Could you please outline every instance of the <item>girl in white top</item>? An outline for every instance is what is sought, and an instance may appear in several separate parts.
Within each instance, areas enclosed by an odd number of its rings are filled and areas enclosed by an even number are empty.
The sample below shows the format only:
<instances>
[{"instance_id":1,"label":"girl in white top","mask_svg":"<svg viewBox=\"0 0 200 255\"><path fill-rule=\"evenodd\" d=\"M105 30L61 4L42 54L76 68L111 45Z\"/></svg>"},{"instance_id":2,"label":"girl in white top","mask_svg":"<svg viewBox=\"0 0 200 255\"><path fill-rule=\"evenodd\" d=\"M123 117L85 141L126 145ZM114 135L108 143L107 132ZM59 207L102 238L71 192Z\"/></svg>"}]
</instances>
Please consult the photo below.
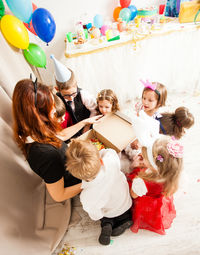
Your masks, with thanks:
<instances>
[{"instance_id":1,"label":"girl in white top","mask_svg":"<svg viewBox=\"0 0 200 255\"><path fill-rule=\"evenodd\" d=\"M99 242L104 245L108 245L110 242L110 236L112 235L116 236L121 234L132 225L130 208L132 204L128 186L125 175L120 170L120 161L116 152L111 149L102 149L100 152L91 142L78 140L73 140L70 145L66 153L67 159L67 170L74 176L82 180L82 184L81 188L83 189L80 196L80 200L83 206L83 208L89 215L92 220L101 220L101 225L102 229L99 238Z\"/></svg>"},{"instance_id":2,"label":"girl in white top","mask_svg":"<svg viewBox=\"0 0 200 255\"><path fill-rule=\"evenodd\" d=\"M162 125L160 125L160 118L163 116L158 112L159 108L165 106L166 101L167 97L167 92L166 88L163 84L156 82L151 82L147 80L146 81L140 80L143 83L144 87L142 94L142 100L135 105L136 112L138 117L140 117L144 120L144 124L142 128L144 129L149 126L155 126L156 133L157 131L157 127L162 129ZM126 155L132 160L136 156L141 152L140 148L141 148L139 144L138 145L138 140L136 140L129 144L125 150ZM151 129L154 130L154 127Z\"/></svg>"}]
</instances>

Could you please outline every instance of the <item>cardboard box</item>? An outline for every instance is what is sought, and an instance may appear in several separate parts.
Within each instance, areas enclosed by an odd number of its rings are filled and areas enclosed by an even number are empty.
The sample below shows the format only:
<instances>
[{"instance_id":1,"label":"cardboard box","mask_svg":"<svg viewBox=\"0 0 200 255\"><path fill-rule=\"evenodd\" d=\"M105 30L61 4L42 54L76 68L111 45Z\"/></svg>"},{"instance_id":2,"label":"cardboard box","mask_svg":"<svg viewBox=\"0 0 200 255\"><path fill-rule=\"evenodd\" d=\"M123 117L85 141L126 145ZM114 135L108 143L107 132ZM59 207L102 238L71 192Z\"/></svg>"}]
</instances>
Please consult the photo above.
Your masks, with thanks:
<instances>
[{"instance_id":1,"label":"cardboard box","mask_svg":"<svg viewBox=\"0 0 200 255\"><path fill-rule=\"evenodd\" d=\"M130 142L136 139L136 137L129 118L125 115L120 112L118 112L114 113L108 114L101 118L100 122L93 125L93 129L90 130L79 137L79 139L88 140L93 139L91 138L96 138L106 146L106 147L111 148L118 152L122 151Z\"/></svg>"}]
</instances>

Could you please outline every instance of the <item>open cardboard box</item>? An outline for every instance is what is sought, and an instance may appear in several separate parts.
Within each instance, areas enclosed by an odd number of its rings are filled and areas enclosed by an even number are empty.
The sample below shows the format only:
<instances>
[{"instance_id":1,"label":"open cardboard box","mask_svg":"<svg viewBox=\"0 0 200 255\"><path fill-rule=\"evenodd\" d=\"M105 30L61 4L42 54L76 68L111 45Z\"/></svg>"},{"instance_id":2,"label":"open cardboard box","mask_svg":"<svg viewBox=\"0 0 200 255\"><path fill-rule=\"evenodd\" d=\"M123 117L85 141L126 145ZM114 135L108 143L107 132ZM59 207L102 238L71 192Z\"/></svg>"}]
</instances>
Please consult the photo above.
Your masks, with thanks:
<instances>
[{"instance_id":1,"label":"open cardboard box","mask_svg":"<svg viewBox=\"0 0 200 255\"><path fill-rule=\"evenodd\" d=\"M89 140L95 138L96 138L106 146L106 147L111 148L118 152L122 151L129 143L136 139L136 137L129 118L125 115L120 112L115 112L117 113L112 113L108 114L101 118L99 122L93 125L93 129L92 129L85 133L80 136L79 139L85 140Z\"/></svg>"}]
</instances>

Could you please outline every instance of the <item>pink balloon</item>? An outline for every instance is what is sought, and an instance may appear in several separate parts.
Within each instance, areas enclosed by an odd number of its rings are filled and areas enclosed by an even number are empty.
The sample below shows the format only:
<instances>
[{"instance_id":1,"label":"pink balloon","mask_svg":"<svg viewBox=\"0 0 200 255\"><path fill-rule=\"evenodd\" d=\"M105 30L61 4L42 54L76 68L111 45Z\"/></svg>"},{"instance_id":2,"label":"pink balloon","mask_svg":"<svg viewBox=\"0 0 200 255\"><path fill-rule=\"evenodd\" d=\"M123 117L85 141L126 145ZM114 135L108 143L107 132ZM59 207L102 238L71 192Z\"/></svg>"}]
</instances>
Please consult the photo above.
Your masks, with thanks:
<instances>
[{"instance_id":1,"label":"pink balloon","mask_svg":"<svg viewBox=\"0 0 200 255\"><path fill-rule=\"evenodd\" d=\"M109 29L107 25L103 25L100 30L102 35L106 36L104 35L106 35L106 31Z\"/></svg>"}]
</instances>

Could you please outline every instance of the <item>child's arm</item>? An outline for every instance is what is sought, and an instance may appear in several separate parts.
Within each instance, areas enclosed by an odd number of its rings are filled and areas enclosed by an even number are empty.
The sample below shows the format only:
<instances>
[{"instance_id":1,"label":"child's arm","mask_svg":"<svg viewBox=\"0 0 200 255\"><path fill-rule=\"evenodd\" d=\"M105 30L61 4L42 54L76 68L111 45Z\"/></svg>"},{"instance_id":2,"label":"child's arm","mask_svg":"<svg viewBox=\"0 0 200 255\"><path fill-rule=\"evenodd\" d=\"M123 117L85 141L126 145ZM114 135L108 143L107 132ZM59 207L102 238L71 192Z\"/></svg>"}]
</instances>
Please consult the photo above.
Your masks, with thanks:
<instances>
[{"instance_id":1,"label":"child's arm","mask_svg":"<svg viewBox=\"0 0 200 255\"><path fill-rule=\"evenodd\" d=\"M95 206L91 208L86 207L84 204L82 204L83 206L84 211L86 211L91 219L96 221L97 220L98 220L104 217L104 215L102 209L103 208L98 208Z\"/></svg>"}]
</instances>

